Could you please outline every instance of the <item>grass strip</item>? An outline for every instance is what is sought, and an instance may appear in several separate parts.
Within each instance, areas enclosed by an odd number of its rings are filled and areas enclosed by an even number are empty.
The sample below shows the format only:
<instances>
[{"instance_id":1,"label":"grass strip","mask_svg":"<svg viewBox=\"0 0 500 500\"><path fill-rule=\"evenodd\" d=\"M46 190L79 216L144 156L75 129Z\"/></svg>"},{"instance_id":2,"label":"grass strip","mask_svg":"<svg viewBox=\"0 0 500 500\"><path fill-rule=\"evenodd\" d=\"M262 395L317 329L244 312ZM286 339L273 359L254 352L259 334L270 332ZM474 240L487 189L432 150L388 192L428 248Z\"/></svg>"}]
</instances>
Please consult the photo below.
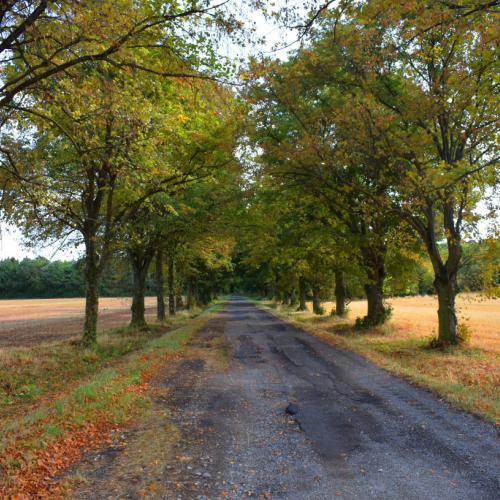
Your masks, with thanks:
<instances>
[{"instance_id":1,"label":"grass strip","mask_svg":"<svg viewBox=\"0 0 500 500\"><path fill-rule=\"evenodd\" d=\"M84 349L74 341L67 341L56 344L35 346L31 348L8 348L0 351L0 417L5 417L37 405L45 399L53 397L54 393L67 390L70 385L94 374L105 367L111 367L115 361L130 353L142 349L154 338L162 337L167 332L175 328L189 319L197 316L201 311L182 311L167 322L160 324L152 324L146 329L139 330L128 327L114 329L100 334L97 347L90 349Z\"/></svg>"}]
</instances>

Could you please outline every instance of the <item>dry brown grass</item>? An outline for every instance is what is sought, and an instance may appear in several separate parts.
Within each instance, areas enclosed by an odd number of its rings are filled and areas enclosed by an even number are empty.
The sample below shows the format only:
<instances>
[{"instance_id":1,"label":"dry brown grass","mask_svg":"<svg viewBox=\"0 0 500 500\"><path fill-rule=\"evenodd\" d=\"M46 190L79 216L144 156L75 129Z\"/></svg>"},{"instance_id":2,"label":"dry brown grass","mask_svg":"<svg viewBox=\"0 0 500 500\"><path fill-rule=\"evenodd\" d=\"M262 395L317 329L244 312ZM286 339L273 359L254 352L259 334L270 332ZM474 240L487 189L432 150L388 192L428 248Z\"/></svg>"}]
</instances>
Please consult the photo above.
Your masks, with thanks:
<instances>
[{"instance_id":1,"label":"dry brown grass","mask_svg":"<svg viewBox=\"0 0 500 500\"><path fill-rule=\"evenodd\" d=\"M471 346L500 354L500 299L487 298L480 295L471 293L469 294L459 294L457 302L457 307L459 323L465 323L472 333ZM405 297L393 298L386 300L393 308L393 313L390 323L392 327L391 338L396 339L420 338L424 336L437 335L437 313L438 305L436 296L424 296L420 297ZM348 318L353 320L366 314L366 301L353 301L349 306ZM334 303L326 303L325 308L328 312L334 307Z\"/></svg>"},{"instance_id":2,"label":"dry brown grass","mask_svg":"<svg viewBox=\"0 0 500 500\"><path fill-rule=\"evenodd\" d=\"M500 414L500 300L485 298L475 294L462 294L458 299L459 320L467 325L472 335L470 344L444 350L429 349L429 340L437 334L437 300L433 297L417 297L395 298L387 300L393 307L393 316L387 325L360 333L351 328L355 318L366 314L366 301L356 301L350 304L348 317L344 318L327 316L335 304L329 303L323 304L328 314L322 317L314 316L311 312L301 313L277 307L277 314L297 323L326 342L336 346L353 350L365 356L380 366L434 390L459 406L489 419L499 421Z\"/></svg>"}]
</instances>

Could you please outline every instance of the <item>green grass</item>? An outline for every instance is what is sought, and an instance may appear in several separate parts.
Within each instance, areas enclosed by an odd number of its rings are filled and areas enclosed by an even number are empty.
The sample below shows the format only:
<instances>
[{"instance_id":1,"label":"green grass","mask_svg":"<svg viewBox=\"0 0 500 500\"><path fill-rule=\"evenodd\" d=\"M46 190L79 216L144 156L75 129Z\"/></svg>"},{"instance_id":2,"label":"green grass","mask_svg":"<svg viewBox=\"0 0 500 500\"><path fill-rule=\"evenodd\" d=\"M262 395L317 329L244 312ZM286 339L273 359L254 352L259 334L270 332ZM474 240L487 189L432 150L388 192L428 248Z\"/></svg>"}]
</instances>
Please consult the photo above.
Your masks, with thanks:
<instances>
[{"instance_id":1,"label":"green grass","mask_svg":"<svg viewBox=\"0 0 500 500\"><path fill-rule=\"evenodd\" d=\"M167 347L173 347L177 340L164 335L167 331L196 317L201 311L192 312L183 311L163 325L151 324L148 330L135 330L128 327L111 330L100 335L96 347L91 349L84 349L77 343L69 341L54 345L40 346L29 348L12 348L3 352L0 359L0 417L11 415L23 407L34 403L49 394L65 389L74 382L90 376L129 354L147 347L154 338Z\"/></svg>"},{"instance_id":2,"label":"green grass","mask_svg":"<svg viewBox=\"0 0 500 500\"><path fill-rule=\"evenodd\" d=\"M11 431L29 427L48 418L62 422L66 421L78 424L86 421L95 411L106 407L114 396L124 387L140 383L142 374L150 367L154 359L166 353L180 352L189 338L207 319L207 314L217 312L217 303L202 314L183 314L176 318L176 323L182 326L170 331L156 325L152 327L152 333L121 329L120 336L115 331L102 336L101 344L94 349L83 349L75 343L67 343L18 351L13 350L0 369L0 377L3 387L1 412L4 416L4 423L0 425L0 430ZM132 397L128 394L123 400L124 406L117 405L112 409L122 418L125 410L132 402ZM36 406L21 417L14 416L28 405ZM145 353L150 353L148 359L143 358Z\"/></svg>"}]
</instances>

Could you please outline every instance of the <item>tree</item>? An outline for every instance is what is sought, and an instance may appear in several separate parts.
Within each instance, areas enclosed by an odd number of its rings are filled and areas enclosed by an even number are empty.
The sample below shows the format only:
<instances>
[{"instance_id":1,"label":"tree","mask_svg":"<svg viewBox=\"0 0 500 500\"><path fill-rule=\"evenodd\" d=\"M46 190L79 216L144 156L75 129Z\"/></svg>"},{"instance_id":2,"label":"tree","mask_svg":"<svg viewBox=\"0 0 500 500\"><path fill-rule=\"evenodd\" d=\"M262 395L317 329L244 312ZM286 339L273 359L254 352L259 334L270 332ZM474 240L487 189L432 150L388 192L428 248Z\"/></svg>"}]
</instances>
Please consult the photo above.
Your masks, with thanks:
<instances>
[{"instance_id":1,"label":"tree","mask_svg":"<svg viewBox=\"0 0 500 500\"><path fill-rule=\"evenodd\" d=\"M357 256L366 273L365 289L368 302L368 310L362 324L367 327L383 323L389 315L383 300L387 233L398 224L398 217L386 208L385 200L390 193L393 179L381 169L381 165L390 161L390 157L376 148L379 137L373 135L373 129L364 126L367 118L359 107L356 94L350 94L348 85L338 85L331 74L322 72L324 46L319 44L312 49L300 51L286 63L271 63L257 69L258 80L251 95L257 103L253 118L256 125L255 139L257 146L263 150L262 159L269 173L283 185L301 186L302 190L315 197L316 211L326 210L329 220L336 220L335 231L359 250ZM339 58L336 65L329 61L339 78L344 78L348 71Z\"/></svg>"},{"instance_id":2,"label":"tree","mask_svg":"<svg viewBox=\"0 0 500 500\"><path fill-rule=\"evenodd\" d=\"M162 242L159 242L156 249L155 260L155 287L157 302L157 319L161 322L165 321L166 317L165 311L164 288L164 275L163 271L164 259L164 250Z\"/></svg>"},{"instance_id":3,"label":"tree","mask_svg":"<svg viewBox=\"0 0 500 500\"><path fill-rule=\"evenodd\" d=\"M196 137L190 137L186 118L196 97L196 86L151 75L138 79L135 71L124 73L108 63L98 62L76 67L72 71L49 81L33 95L33 104L24 117L23 128L25 143L15 157L16 169L10 172L16 183L12 185L12 204L7 209L32 237L70 240L75 243L83 242L85 247L86 308L84 332L84 344L93 344L96 338L99 281L115 248L123 226L150 197L159 192L173 192L199 176L200 163L194 159L181 165L172 160L172 144L178 141L196 143ZM148 59L152 55L146 52L144 57ZM13 200L24 200L20 205Z\"/></svg>"},{"instance_id":4,"label":"tree","mask_svg":"<svg viewBox=\"0 0 500 500\"><path fill-rule=\"evenodd\" d=\"M142 328L146 326L145 311L145 301L146 279L150 265L155 255L159 238L159 233L151 222L152 218L154 222L155 216L151 212L148 207L141 207L134 215L134 222L129 225L128 230L124 236L126 249L132 269L133 279L133 286L130 327Z\"/></svg>"},{"instance_id":5,"label":"tree","mask_svg":"<svg viewBox=\"0 0 500 500\"><path fill-rule=\"evenodd\" d=\"M105 61L117 68L127 70L131 68L154 72L166 76L200 76L186 67L174 70L166 68L162 63L145 64L137 57L145 47L154 48L162 59L168 60L173 50L182 59L191 57L185 50L189 43L185 36L187 26L196 27L199 32L196 43L203 44L207 59L213 56L207 20L215 18L219 24L230 32L238 22L222 10L222 5L207 0L183 2L162 2L160 6L152 2L126 0L100 1L90 0L57 2L53 0L15 0L2 3L0 10L0 108L3 121L11 103L17 103L31 89L56 75L63 73L79 65L97 61Z\"/></svg>"},{"instance_id":6,"label":"tree","mask_svg":"<svg viewBox=\"0 0 500 500\"><path fill-rule=\"evenodd\" d=\"M164 240L169 257L171 283L169 287L171 314L175 314L181 290L186 292L186 308L191 309L195 304L204 305L210 302L220 290L226 274L231 268L231 256L234 245L234 210L238 203L237 175L234 168L224 168L215 173L213 178L192 186L174 206L175 214L170 215ZM239 167L234 163L236 172Z\"/></svg>"},{"instance_id":7,"label":"tree","mask_svg":"<svg viewBox=\"0 0 500 500\"><path fill-rule=\"evenodd\" d=\"M152 260L156 254L156 283L158 316L160 320L164 319L163 275L164 256L167 261L167 277L169 314L174 315L177 308L181 306L181 280L176 278L176 261L194 237L205 243L215 220L220 216L224 201L224 192L232 182L229 173L234 163L233 154L238 108L230 92L213 84L199 83L193 90L192 99L182 115L182 124L177 141L173 141L165 157L173 169L189 169L189 177L181 189L170 193L160 192L148 198L140 208L130 215L122 229L125 245L135 275L134 298L132 309L132 325L145 325L144 291L146 274Z\"/></svg>"},{"instance_id":8,"label":"tree","mask_svg":"<svg viewBox=\"0 0 500 500\"><path fill-rule=\"evenodd\" d=\"M260 268L265 266L268 273L268 284L272 285L277 299L282 300L285 305L294 305L298 293L298 310L306 310L306 300L309 290L312 292L313 313L322 314L321 300L329 298L333 288L333 283L337 280L338 313L343 316L347 290L342 285L344 272L347 268L345 256L345 243L340 230L324 206L319 206L315 198L303 190L303 186L277 186L264 168L253 180L253 196L247 205L244 219L246 223L242 236L243 242L244 263Z\"/></svg>"},{"instance_id":9,"label":"tree","mask_svg":"<svg viewBox=\"0 0 500 500\"><path fill-rule=\"evenodd\" d=\"M410 225L424 243L434 270L434 285L439 299L439 345L458 343L455 304L457 277L462 254L461 243L468 223L473 222L473 210L478 199L485 196L488 187L497 184L498 146L498 105L494 63L498 56L495 38L495 15L499 2L400 2L395 6L385 0L372 0L355 4L342 2L337 9L328 1L306 23L312 44L304 50L304 64L297 67L296 82L304 81L304 67L310 67L313 78L322 83L307 105L324 100L325 88L340 89L349 96L352 113L346 115L356 127L339 122L335 133L343 129L356 137L369 138L371 148L360 148L365 157L360 165L374 164L379 174L375 184L364 185L363 193L372 208L381 207L389 214ZM447 253L443 254L438 247L441 239L446 241ZM352 147L343 150L350 155L356 150ZM381 197L375 187L384 189Z\"/></svg>"},{"instance_id":10,"label":"tree","mask_svg":"<svg viewBox=\"0 0 500 500\"><path fill-rule=\"evenodd\" d=\"M376 106L382 105L395 126L387 127L384 133L396 160L388 164L388 173L401 172L391 200L391 208L411 225L425 244L435 274L434 285L439 299L439 344L444 345L458 343L455 298L458 291L457 276L462 256L462 240L466 223L473 220L473 209L487 186L497 183L498 148L496 141L498 134L498 107L494 63L498 54L493 34L495 29L494 14L487 9L471 8L466 15L454 15L446 3L402 2L388 16L384 2L374 0L354 11L353 18L364 27L349 35L359 50L356 54L358 65L369 55L371 61L361 78L363 91L372 96ZM440 238L445 238L447 251L442 255L439 246ZM341 44L350 43L349 39L336 41Z\"/></svg>"}]
</instances>

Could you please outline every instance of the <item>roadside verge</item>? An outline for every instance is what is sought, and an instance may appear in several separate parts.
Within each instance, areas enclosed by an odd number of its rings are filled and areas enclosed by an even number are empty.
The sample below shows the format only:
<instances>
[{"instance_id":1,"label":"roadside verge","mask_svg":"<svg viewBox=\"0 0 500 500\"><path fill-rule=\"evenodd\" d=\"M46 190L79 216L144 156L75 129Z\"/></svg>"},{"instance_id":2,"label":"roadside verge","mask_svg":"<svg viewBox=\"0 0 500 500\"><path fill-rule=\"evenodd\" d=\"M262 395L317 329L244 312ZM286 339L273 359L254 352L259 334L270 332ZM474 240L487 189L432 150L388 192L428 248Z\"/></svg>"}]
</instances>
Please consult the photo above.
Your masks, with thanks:
<instances>
[{"instance_id":1,"label":"roadside verge","mask_svg":"<svg viewBox=\"0 0 500 500\"><path fill-rule=\"evenodd\" d=\"M166 364L182 358L187 343L194 333L204 326L219 310L221 304L216 304L194 317L185 316L176 323L177 329L166 331L154 326L149 332L129 330L110 333L112 341L103 343L104 353L98 349L77 351L78 347L73 345L52 346L22 353L15 352L15 360L27 363L28 369L20 372L23 376L42 377L54 378L53 391L48 388L43 396L33 398L33 403L27 406L22 405L11 411L3 404L4 417L0 425L0 498L31 496L56 498L61 494L60 485L53 482L53 478L78 460L84 453L111 441L111 433L129 424L146 412L151 403L149 396L149 382ZM68 387L60 387L66 378L67 371ZM50 360L48 364L43 362L44 357Z\"/></svg>"}]
</instances>

